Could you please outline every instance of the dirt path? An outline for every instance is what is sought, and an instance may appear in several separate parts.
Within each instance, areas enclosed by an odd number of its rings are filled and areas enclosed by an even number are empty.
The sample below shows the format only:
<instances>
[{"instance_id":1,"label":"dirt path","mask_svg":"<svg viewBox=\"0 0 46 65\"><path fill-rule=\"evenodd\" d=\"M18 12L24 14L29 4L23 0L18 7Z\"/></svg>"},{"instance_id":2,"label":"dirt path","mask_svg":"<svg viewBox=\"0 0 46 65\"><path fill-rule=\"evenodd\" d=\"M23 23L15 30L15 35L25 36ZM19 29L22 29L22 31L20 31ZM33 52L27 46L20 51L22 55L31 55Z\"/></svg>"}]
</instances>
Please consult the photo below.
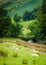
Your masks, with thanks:
<instances>
[{"instance_id":1,"label":"dirt path","mask_svg":"<svg viewBox=\"0 0 46 65\"><path fill-rule=\"evenodd\" d=\"M22 45L26 47L31 47L29 48L35 49L39 51L44 52L46 53L46 45L39 44L35 43L30 43L20 40L16 41L18 43L16 44Z\"/></svg>"},{"instance_id":2,"label":"dirt path","mask_svg":"<svg viewBox=\"0 0 46 65\"><path fill-rule=\"evenodd\" d=\"M4 43L17 43L18 45L22 45L26 47L31 47L29 48L35 49L39 51L44 52L46 53L46 45L39 44L35 43L29 43L19 39L15 40L3 40ZM2 42L2 41L1 40L1 42Z\"/></svg>"}]
</instances>

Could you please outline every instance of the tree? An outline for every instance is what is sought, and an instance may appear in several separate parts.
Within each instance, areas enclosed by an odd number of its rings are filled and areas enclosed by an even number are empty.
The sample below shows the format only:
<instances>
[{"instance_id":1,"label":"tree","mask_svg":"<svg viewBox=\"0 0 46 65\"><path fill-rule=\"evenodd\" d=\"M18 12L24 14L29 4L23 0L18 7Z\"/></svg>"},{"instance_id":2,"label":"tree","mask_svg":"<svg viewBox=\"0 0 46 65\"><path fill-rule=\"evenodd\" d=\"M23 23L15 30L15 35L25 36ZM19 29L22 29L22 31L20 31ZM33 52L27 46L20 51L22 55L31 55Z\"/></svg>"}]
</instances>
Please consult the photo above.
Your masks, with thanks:
<instances>
[{"instance_id":1,"label":"tree","mask_svg":"<svg viewBox=\"0 0 46 65\"><path fill-rule=\"evenodd\" d=\"M23 15L24 16L22 16L24 21L29 20L31 20L35 18L34 14L33 13L29 11L25 11Z\"/></svg>"},{"instance_id":2,"label":"tree","mask_svg":"<svg viewBox=\"0 0 46 65\"><path fill-rule=\"evenodd\" d=\"M43 0L42 11L43 19L41 23L42 25L42 32L44 36L42 37L45 38L46 36L46 0Z\"/></svg>"},{"instance_id":3,"label":"tree","mask_svg":"<svg viewBox=\"0 0 46 65\"><path fill-rule=\"evenodd\" d=\"M22 29L22 25L21 25L18 23L15 24L17 25L13 25L12 23L11 32L11 37L15 37L13 38L17 37L15 38L19 37L20 33L21 35Z\"/></svg>"},{"instance_id":4,"label":"tree","mask_svg":"<svg viewBox=\"0 0 46 65\"><path fill-rule=\"evenodd\" d=\"M38 19L40 23L41 31L42 39L45 39L46 35L46 0L43 0L42 6L40 7L37 14L39 15L37 15L37 19Z\"/></svg>"},{"instance_id":5,"label":"tree","mask_svg":"<svg viewBox=\"0 0 46 65\"><path fill-rule=\"evenodd\" d=\"M31 31L30 36L33 41L36 42L41 39L42 35L41 37L41 31L39 23L39 21L37 21L33 22L31 25L30 23L28 29Z\"/></svg>"},{"instance_id":6,"label":"tree","mask_svg":"<svg viewBox=\"0 0 46 65\"><path fill-rule=\"evenodd\" d=\"M8 15L7 17L7 11L5 9L1 8L0 9L0 37L5 37L9 36L10 32L11 23L11 19Z\"/></svg>"},{"instance_id":7,"label":"tree","mask_svg":"<svg viewBox=\"0 0 46 65\"><path fill-rule=\"evenodd\" d=\"M21 18L21 17L16 14L15 14L14 18L15 22L19 22Z\"/></svg>"},{"instance_id":8,"label":"tree","mask_svg":"<svg viewBox=\"0 0 46 65\"><path fill-rule=\"evenodd\" d=\"M19 37L19 36L22 31L22 26L23 25L19 24L19 22L21 18L21 17L16 14L15 13L14 19L16 24L14 25L12 25L11 34L12 37L17 37L15 38Z\"/></svg>"}]
</instances>

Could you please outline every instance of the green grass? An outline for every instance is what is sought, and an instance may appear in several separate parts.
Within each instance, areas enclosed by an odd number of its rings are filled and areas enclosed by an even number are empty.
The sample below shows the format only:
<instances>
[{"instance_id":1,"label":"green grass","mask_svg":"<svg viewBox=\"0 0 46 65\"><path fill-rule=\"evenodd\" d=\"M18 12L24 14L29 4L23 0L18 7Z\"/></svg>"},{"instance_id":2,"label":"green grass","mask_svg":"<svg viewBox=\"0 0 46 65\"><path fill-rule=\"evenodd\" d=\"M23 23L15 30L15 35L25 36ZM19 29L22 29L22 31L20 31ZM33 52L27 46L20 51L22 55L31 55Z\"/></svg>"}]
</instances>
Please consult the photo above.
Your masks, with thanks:
<instances>
[{"instance_id":1,"label":"green grass","mask_svg":"<svg viewBox=\"0 0 46 65\"><path fill-rule=\"evenodd\" d=\"M36 18L35 20L23 21L18 22L23 26L23 28L22 32L25 36L26 35L31 32L28 28L30 24L31 25L35 25L33 24L38 22L38 20Z\"/></svg>"},{"instance_id":2,"label":"green grass","mask_svg":"<svg viewBox=\"0 0 46 65\"><path fill-rule=\"evenodd\" d=\"M18 44L13 43L9 44L11 43L1 43L0 46L0 65L46 65L46 53L44 53L37 51L39 52L34 52L31 48L17 45ZM32 56L32 54L38 54L38 56ZM17 48L19 49L16 49Z\"/></svg>"},{"instance_id":3,"label":"green grass","mask_svg":"<svg viewBox=\"0 0 46 65\"><path fill-rule=\"evenodd\" d=\"M21 21L20 24L23 25L23 27L26 27L30 25L28 24L31 24L37 21L37 19L33 20L25 21Z\"/></svg>"}]
</instances>

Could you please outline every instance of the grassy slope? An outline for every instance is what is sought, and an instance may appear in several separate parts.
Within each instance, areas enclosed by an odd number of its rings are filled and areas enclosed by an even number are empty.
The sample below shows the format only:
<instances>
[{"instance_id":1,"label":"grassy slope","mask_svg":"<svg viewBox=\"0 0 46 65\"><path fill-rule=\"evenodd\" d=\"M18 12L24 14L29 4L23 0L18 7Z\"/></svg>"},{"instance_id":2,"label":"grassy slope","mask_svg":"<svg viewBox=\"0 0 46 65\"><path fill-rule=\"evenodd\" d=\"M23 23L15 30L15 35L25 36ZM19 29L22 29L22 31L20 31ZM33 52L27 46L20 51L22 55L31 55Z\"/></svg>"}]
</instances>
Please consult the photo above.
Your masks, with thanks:
<instances>
[{"instance_id":1,"label":"grassy slope","mask_svg":"<svg viewBox=\"0 0 46 65\"><path fill-rule=\"evenodd\" d=\"M16 44L12 43L11 44L9 43L4 43L2 44L1 42L0 47L0 65L46 65L46 53L42 53L38 51L37 52L32 49L28 47L20 46ZM39 56L32 56L32 54L37 54ZM18 49L19 50L16 49L17 47Z\"/></svg>"},{"instance_id":2,"label":"grassy slope","mask_svg":"<svg viewBox=\"0 0 46 65\"><path fill-rule=\"evenodd\" d=\"M30 30L28 28L29 25L34 23L37 22L37 19L33 20L25 21L20 22L21 25L23 25L23 33L25 34L30 33Z\"/></svg>"}]
</instances>

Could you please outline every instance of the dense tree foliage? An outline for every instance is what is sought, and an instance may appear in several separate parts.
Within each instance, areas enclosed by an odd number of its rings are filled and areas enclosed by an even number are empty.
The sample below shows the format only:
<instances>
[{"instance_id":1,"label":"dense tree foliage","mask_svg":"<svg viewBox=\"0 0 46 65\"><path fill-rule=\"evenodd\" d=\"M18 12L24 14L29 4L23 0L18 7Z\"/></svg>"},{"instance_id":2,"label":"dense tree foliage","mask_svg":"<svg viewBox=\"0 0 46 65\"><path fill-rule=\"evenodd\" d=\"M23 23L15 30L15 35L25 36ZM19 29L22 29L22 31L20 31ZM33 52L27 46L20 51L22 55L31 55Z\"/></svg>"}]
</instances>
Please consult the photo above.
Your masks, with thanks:
<instances>
[{"instance_id":1,"label":"dense tree foliage","mask_svg":"<svg viewBox=\"0 0 46 65\"><path fill-rule=\"evenodd\" d=\"M28 30L29 28L31 32L29 36L30 36L31 39L35 42L41 39L42 35L41 37L41 31L39 23L39 21L35 21L35 22L29 25L28 28Z\"/></svg>"},{"instance_id":2,"label":"dense tree foliage","mask_svg":"<svg viewBox=\"0 0 46 65\"><path fill-rule=\"evenodd\" d=\"M33 14L35 11L35 10L31 12L29 11L25 11L22 17L24 21L31 20L35 19L35 15Z\"/></svg>"},{"instance_id":3,"label":"dense tree foliage","mask_svg":"<svg viewBox=\"0 0 46 65\"><path fill-rule=\"evenodd\" d=\"M37 18L38 19L40 23L41 31L42 39L45 39L46 35L46 0L43 0L43 4L42 5L39 9L37 15L38 13Z\"/></svg>"},{"instance_id":4,"label":"dense tree foliage","mask_svg":"<svg viewBox=\"0 0 46 65\"><path fill-rule=\"evenodd\" d=\"M7 16L7 11L5 9L1 8L0 9L0 37L5 37L9 36L10 32L9 30L10 30L11 25L11 21L10 17Z\"/></svg>"},{"instance_id":5,"label":"dense tree foliage","mask_svg":"<svg viewBox=\"0 0 46 65\"><path fill-rule=\"evenodd\" d=\"M42 32L44 35L43 39L44 37L45 39L46 33L46 0L43 0L42 10L43 20L41 24L42 24Z\"/></svg>"},{"instance_id":6,"label":"dense tree foliage","mask_svg":"<svg viewBox=\"0 0 46 65\"><path fill-rule=\"evenodd\" d=\"M19 22L21 18L21 17L16 14L15 14L14 18L15 22Z\"/></svg>"},{"instance_id":7,"label":"dense tree foliage","mask_svg":"<svg viewBox=\"0 0 46 65\"><path fill-rule=\"evenodd\" d=\"M21 25L18 23L15 24L17 25L12 24L11 31L11 37L17 38L18 36L19 38L20 33L21 35L22 29L22 25Z\"/></svg>"}]
</instances>

